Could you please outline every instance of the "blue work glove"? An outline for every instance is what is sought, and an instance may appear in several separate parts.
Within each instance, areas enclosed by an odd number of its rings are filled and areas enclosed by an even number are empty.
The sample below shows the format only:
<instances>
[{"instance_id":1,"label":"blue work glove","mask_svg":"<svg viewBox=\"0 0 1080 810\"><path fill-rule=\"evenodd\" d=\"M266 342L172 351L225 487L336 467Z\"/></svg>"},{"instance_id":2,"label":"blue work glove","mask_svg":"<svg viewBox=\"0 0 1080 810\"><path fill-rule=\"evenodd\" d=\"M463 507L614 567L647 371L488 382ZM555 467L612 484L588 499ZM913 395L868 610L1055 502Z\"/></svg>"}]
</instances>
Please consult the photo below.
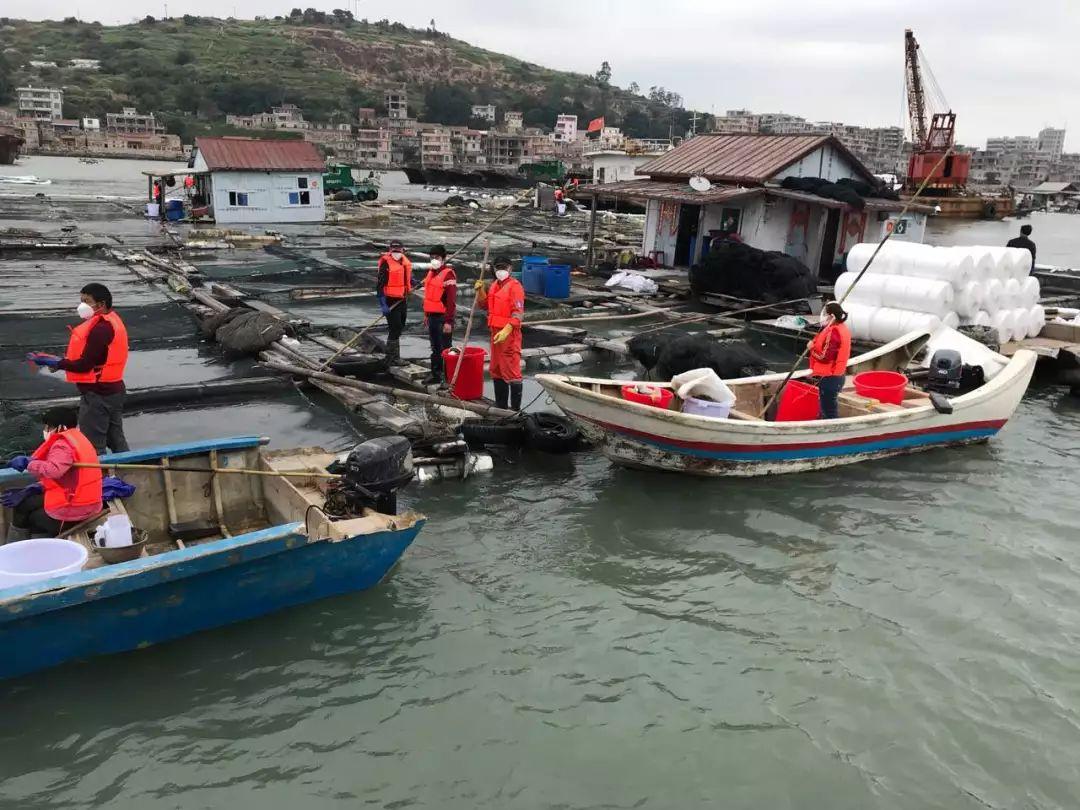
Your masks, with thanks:
<instances>
[{"instance_id":1,"label":"blue work glove","mask_svg":"<svg viewBox=\"0 0 1080 810\"><path fill-rule=\"evenodd\" d=\"M388 315L391 309L384 295L380 295L379 300L380 308L383 315Z\"/></svg>"},{"instance_id":2,"label":"blue work glove","mask_svg":"<svg viewBox=\"0 0 1080 810\"><path fill-rule=\"evenodd\" d=\"M41 367L43 366L53 368L57 368L61 358L52 355L33 352L27 355L27 360Z\"/></svg>"},{"instance_id":3,"label":"blue work glove","mask_svg":"<svg viewBox=\"0 0 1080 810\"><path fill-rule=\"evenodd\" d=\"M19 505L25 498L32 494L42 493L43 489L40 484L35 483L23 488L6 490L0 497L0 505L13 509Z\"/></svg>"},{"instance_id":4,"label":"blue work glove","mask_svg":"<svg viewBox=\"0 0 1080 810\"><path fill-rule=\"evenodd\" d=\"M26 470L30 461L29 457L25 455L17 455L8 462L8 467L15 470L22 472Z\"/></svg>"}]
</instances>

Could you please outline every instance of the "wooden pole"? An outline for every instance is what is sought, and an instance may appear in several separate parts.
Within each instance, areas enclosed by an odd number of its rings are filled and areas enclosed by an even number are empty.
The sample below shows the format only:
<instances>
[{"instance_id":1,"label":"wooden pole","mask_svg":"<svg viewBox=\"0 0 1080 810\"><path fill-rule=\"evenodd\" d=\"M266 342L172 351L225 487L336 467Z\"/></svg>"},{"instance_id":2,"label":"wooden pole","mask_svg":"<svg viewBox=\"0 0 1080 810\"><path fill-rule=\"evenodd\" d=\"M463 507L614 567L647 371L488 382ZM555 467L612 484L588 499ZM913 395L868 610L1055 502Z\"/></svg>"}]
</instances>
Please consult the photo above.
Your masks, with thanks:
<instances>
[{"instance_id":1,"label":"wooden pole","mask_svg":"<svg viewBox=\"0 0 1080 810\"><path fill-rule=\"evenodd\" d=\"M471 333L474 317L480 296L476 293L471 307L467 321L465 332L463 338L462 347L452 378L449 382L449 388L452 392L457 380L462 366L465 353ZM484 252L479 274L478 281L482 283L489 256L490 239L485 239Z\"/></svg>"},{"instance_id":2,"label":"wooden pole","mask_svg":"<svg viewBox=\"0 0 1080 810\"><path fill-rule=\"evenodd\" d=\"M482 415L502 418L518 416L517 412L511 411L469 401L376 384L331 374L277 361L271 361L264 363L267 367L283 372L332 383L339 386L353 388L371 393L387 395L428 404L437 404L470 411Z\"/></svg>"},{"instance_id":3,"label":"wooden pole","mask_svg":"<svg viewBox=\"0 0 1080 810\"><path fill-rule=\"evenodd\" d=\"M134 464L128 463L106 464L76 463L72 466L79 468L89 468L107 470L117 469L122 470L143 470L209 474L214 473L283 477L339 479L341 475L323 472L291 470L287 471L271 471L242 468L222 468L218 467L200 468L190 468L158 465L152 464Z\"/></svg>"},{"instance_id":4,"label":"wooden pole","mask_svg":"<svg viewBox=\"0 0 1080 810\"><path fill-rule=\"evenodd\" d=\"M377 325L381 319L385 317L389 314L381 312L369 325L364 328L339 349L327 360L323 364L319 366L319 370L323 370L329 367L333 361L350 348L365 334ZM390 311L404 302L403 298L389 308Z\"/></svg>"},{"instance_id":5,"label":"wooden pole","mask_svg":"<svg viewBox=\"0 0 1080 810\"><path fill-rule=\"evenodd\" d=\"M596 226L598 197L596 193L590 194L591 206L586 263L586 271L590 273L593 269L594 257L594 245Z\"/></svg>"}]
</instances>

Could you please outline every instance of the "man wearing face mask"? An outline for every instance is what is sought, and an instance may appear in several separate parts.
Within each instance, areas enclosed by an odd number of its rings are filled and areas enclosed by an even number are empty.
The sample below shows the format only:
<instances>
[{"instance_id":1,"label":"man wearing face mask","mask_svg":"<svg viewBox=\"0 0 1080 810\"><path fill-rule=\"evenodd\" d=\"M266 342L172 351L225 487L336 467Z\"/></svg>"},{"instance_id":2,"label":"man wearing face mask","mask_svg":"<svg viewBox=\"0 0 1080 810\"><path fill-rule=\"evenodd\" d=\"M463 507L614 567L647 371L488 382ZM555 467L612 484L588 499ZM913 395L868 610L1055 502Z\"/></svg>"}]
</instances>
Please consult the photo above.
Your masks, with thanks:
<instances>
[{"instance_id":1,"label":"man wearing face mask","mask_svg":"<svg viewBox=\"0 0 1080 810\"><path fill-rule=\"evenodd\" d=\"M386 343L386 353L389 364L400 365L400 337L405 328L407 311L407 300L412 288L412 269L411 260L404 254L402 242L393 239L389 246L389 251L379 258L377 284L376 290L381 309L387 320L389 331Z\"/></svg>"},{"instance_id":2,"label":"man wearing face mask","mask_svg":"<svg viewBox=\"0 0 1080 810\"><path fill-rule=\"evenodd\" d=\"M424 281L424 295L423 308L425 321L428 328L431 351L431 375L425 380L425 384L436 384L442 381L443 364L442 351L450 347L456 308L457 277L454 269L446 263L446 248L442 245L436 245L429 251L430 259L429 269Z\"/></svg>"},{"instance_id":3,"label":"man wearing face mask","mask_svg":"<svg viewBox=\"0 0 1080 810\"><path fill-rule=\"evenodd\" d=\"M72 328L67 351L63 358L41 353L30 353L26 358L39 366L49 367L53 371L64 371L68 382L76 384L81 396L78 426L99 453L128 451L129 447L123 431L123 403L126 389L123 378L129 351L127 330L120 316L112 308L112 294L103 284L91 283L82 288L77 312L83 323Z\"/></svg>"},{"instance_id":4,"label":"man wearing face mask","mask_svg":"<svg viewBox=\"0 0 1080 810\"><path fill-rule=\"evenodd\" d=\"M479 279L474 285L477 296L477 305L487 309L491 341L490 374L493 381L496 407L505 409L508 405L511 410L520 410L522 395L521 360L522 338L521 328L524 310L525 293L521 283L510 277L511 261L504 257L496 257L494 264L496 281L488 289Z\"/></svg>"},{"instance_id":5,"label":"man wearing face mask","mask_svg":"<svg viewBox=\"0 0 1080 810\"><path fill-rule=\"evenodd\" d=\"M98 464L98 456L92 444L76 425L78 417L75 408L55 407L43 413L43 444L29 457L22 455L12 458L8 465L11 469L28 472L38 479L40 491L23 491L21 499L13 506L13 520L6 539L8 543L33 537L57 537L64 527L73 526L102 512L102 469L78 468L75 464Z\"/></svg>"}]
</instances>

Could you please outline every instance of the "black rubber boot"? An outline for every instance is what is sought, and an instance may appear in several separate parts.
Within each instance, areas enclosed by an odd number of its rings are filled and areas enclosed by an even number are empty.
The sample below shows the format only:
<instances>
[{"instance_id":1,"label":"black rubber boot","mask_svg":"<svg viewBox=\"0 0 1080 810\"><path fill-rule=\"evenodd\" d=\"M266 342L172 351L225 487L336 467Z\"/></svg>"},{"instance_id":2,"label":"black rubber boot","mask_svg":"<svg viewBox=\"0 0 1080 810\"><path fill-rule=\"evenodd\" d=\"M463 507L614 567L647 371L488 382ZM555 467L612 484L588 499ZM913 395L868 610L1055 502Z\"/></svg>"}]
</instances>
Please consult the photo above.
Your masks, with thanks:
<instances>
[{"instance_id":1,"label":"black rubber boot","mask_svg":"<svg viewBox=\"0 0 1080 810\"><path fill-rule=\"evenodd\" d=\"M508 409L509 385L506 381L499 379L494 379L493 382L495 404L497 408L504 409Z\"/></svg>"},{"instance_id":2,"label":"black rubber boot","mask_svg":"<svg viewBox=\"0 0 1080 810\"><path fill-rule=\"evenodd\" d=\"M386 355L388 364L394 366L401 365L400 350L400 344L398 339L388 339L386 342Z\"/></svg>"},{"instance_id":3,"label":"black rubber boot","mask_svg":"<svg viewBox=\"0 0 1080 810\"><path fill-rule=\"evenodd\" d=\"M520 381L509 383L510 395L509 399L510 409L514 411L520 411L521 407L523 387L523 383Z\"/></svg>"}]
</instances>

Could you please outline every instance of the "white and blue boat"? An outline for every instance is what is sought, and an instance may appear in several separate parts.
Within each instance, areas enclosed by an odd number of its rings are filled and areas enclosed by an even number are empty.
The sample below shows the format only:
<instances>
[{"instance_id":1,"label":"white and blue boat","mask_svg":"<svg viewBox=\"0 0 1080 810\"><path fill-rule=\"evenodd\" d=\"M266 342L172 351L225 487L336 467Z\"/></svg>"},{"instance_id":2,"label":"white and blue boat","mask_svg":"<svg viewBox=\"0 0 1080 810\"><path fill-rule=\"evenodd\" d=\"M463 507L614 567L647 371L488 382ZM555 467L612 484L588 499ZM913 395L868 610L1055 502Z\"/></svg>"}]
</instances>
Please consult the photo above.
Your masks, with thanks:
<instances>
[{"instance_id":1,"label":"white and blue boat","mask_svg":"<svg viewBox=\"0 0 1080 810\"><path fill-rule=\"evenodd\" d=\"M262 448L267 439L242 437L153 448L104 456L101 464L144 464L150 468L116 471L137 489L129 499L109 501L106 512L66 536L89 549L88 564L79 572L0 589L0 678L13 677L73 660L140 648L335 595L372 588L384 578L421 530L425 519L417 513L385 514L395 508L358 508L348 517L338 517L342 497L333 510L326 501L334 455L319 448L273 451ZM96 525L115 514L126 514L144 539L137 559L108 565L91 540ZM26 474L4 469L0 474L0 490L32 482ZM255 469L269 475L215 473L210 470ZM11 512L0 507L0 536L5 535Z\"/></svg>"}]
</instances>

